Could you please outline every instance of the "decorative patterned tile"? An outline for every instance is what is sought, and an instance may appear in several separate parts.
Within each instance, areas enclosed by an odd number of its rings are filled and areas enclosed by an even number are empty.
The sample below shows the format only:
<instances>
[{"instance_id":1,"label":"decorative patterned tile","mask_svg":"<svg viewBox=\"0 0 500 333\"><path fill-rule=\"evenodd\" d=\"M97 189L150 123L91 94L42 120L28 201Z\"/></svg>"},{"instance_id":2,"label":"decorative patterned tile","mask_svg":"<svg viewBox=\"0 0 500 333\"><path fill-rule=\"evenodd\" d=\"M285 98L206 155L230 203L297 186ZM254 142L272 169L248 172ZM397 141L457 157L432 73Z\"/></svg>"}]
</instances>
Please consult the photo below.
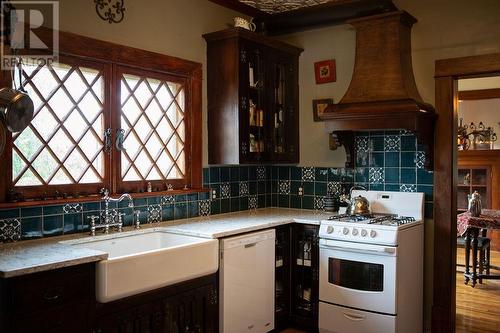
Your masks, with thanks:
<instances>
[{"instance_id":1,"label":"decorative patterned tile","mask_svg":"<svg viewBox=\"0 0 500 333\"><path fill-rule=\"evenodd\" d=\"M175 196L171 195L167 195L169 196L162 196L161 199L161 204L164 205L171 205L175 203Z\"/></svg>"},{"instance_id":2,"label":"decorative patterned tile","mask_svg":"<svg viewBox=\"0 0 500 333\"><path fill-rule=\"evenodd\" d=\"M202 216L210 216L211 214L211 207L212 205L210 200L201 200L203 201L199 201L198 206L199 204L199 215Z\"/></svg>"},{"instance_id":3,"label":"decorative patterned tile","mask_svg":"<svg viewBox=\"0 0 500 333\"><path fill-rule=\"evenodd\" d=\"M322 196L315 196L314 199L314 208L315 210L319 210L324 211L325 207L324 201L324 197Z\"/></svg>"},{"instance_id":4,"label":"decorative patterned tile","mask_svg":"<svg viewBox=\"0 0 500 333\"><path fill-rule=\"evenodd\" d=\"M82 204L78 203L74 204L67 204L63 206L63 210L65 214L75 213L79 213L82 212L83 209Z\"/></svg>"},{"instance_id":5,"label":"decorative patterned tile","mask_svg":"<svg viewBox=\"0 0 500 333\"><path fill-rule=\"evenodd\" d=\"M3 219L5 220L0 220L0 241L3 242L10 242L17 241L21 239L21 224L19 219Z\"/></svg>"},{"instance_id":6,"label":"decorative patterned tile","mask_svg":"<svg viewBox=\"0 0 500 333\"><path fill-rule=\"evenodd\" d=\"M223 198L229 198L231 195L231 188L229 183L222 183L220 186L220 197Z\"/></svg>"},{"instance_id":7,"label":"decorative patterned tile","mask_svg":"<svg viewBox=\"0 0 500 333\"><path fill-rule=\"evenodd\" d=\"M369 137L365 136L356 136L355 139L355 143L356 151L359 152L368 152L369 150Z\"/></svg>"},{"instance_id":8,"label":"decorative patterned tile","mask_svg":"<svg viewBox=\"0 0 500 333\"><path fill-rule=\"evenodd\" d=\"M425 165L426 158L425 157L425 153L422 151L417 151L415 154L415 164L418 170L419 169L423 169Z\"/></svg>"},{"instance_id":9,"label":"decorative patterned tile","mask_svg":"<svg viewBox=\"0 0 500 333\"><path fill-rule=\"evenodd\" d=\"M251 210L256 210L258 207L258 199L256 195L252 195L248 197L248 209Z\"/></svg>"},{"instance_id":10,"label":"decorative patterned tile","mask_svg":"<svg viewBox=\"0 0 500 333\"><path fill-rule=\"evenodd\" d=\"M340 196L342 192L342 185L340 182L336 181L331 181L327 183L327 194L336 196Z\"/></svg>"},{"instance_id":11,"label":"decorative patterned tile","mask_svg":"<svg viewBox=\"0 0 500 333\"><path fill-rule=\"evenodd\" d=\"M153 205L149 205L148 208L148 217L147 219L148 223L156 223L161 222L161 211L162 213L161 205L157 204Z\"/></svg>"},{"instance_id":12,"label":"decorative patterned tile","mask_svg":"<svg viewBox=\"0 0 500 333\"><path fill-rule=\"evenodd\" d=\"M396 135L388 135L384 137L384 150L387 151L399 151L401 147L401 141L400 136Z\"/></svg>"},{"instance_id":13,"label":"decorative patterned tile","mask_svg":"<svg viewBox=\"0 0 500 333\"><path fill-rule=\"evenodd\" d=\"M302 167L302 181L315 181L315 168L313 167Z\"/></svg>"},{"instance_id":14,"label":"decorative patterned tile","mask_svg":"<svg viewBox=\"0 0 500 333\"><path fill-rule=\"evenodd\" d=\"M280 180L278 185L279 187L279 194L290 194L290 189L291 185L289 180Z\"/></svg>"},{"instance_id":15,"label":"decorative patterned tile","mask_svg":"<svg viewBox=\"0 0 500 333\"><path fill-rule=\"evenodd\" d=\"M414 134L410 131L405 129L403 129L400 131L400 135L412 135Z\"/></svg>"},{"instance_id":16,"label":"decorative patterned tile","mask_svg":"<svg viewBox=\"0 0 500 333\"><path fill-rule=\"evenodd\" d=\"M400 187L400 191L403 192L416 192L417 190L417 186L414 184L401 184Z\"/></svg>"},{"instance_id":17,"label":"decorative patterned tile","mask_svg":"<svg viewBox=\"0 0 500 333\"><path fill-rule=\"evenodd\" d=\"M370 168L369 171L369 182L372 183L384 183L385 179L385 175L384 168Z\"/></svg>"},{"instance_id":18,"label":"decorative patterned tile","mask_svg":"<svg viewBox=\"0 0 500 333\"><path fill-rule=\"evenodd\" d=\"M256 172L257 176L257 180L265 180L266 178L266 170L265 166L257 166Z\"/></svg>"},{"instance_id":19,"label":"decorative patterned tile","mask_svg":"<svg viewBox=\"0 0 500 333\"><path fill-rule=\"evenodd\" d=\"M249 193L249 185L247 181L242 181L244 182L239 182L239 196L247 196Z\"/></svg>"}]
</instances>

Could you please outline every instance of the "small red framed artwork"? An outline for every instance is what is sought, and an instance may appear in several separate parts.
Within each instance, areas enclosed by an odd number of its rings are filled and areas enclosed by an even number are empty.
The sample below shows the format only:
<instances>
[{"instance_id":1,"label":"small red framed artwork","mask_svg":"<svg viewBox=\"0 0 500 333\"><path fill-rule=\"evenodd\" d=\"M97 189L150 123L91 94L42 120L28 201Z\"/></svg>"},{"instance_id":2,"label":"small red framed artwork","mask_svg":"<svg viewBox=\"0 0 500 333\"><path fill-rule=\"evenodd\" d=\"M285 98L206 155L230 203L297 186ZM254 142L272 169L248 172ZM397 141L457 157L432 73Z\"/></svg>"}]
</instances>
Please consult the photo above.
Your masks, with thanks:
<instances>
[{"instance_id":1,"label":"small red framed artwork","mask_svg":"<svg viewBox=\"0 0 500 333\"><path fill-rule=\"evenodd\" d=\"M315 74L316 84L320 84L332 82L336 82L336 69L335 60L333 59L331 60L326 60L317 62L314 64L315 70Z\"/></svg>"}]
</instances>

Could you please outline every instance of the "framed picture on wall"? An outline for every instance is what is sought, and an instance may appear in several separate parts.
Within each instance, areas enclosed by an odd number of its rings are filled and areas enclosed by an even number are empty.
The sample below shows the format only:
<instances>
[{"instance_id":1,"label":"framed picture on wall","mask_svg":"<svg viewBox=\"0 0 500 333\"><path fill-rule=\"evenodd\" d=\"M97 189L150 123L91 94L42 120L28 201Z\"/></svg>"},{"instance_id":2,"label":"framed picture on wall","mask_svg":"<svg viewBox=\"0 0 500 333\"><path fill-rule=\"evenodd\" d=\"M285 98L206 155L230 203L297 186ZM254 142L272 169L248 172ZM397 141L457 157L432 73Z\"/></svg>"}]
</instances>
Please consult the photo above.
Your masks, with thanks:
<instances>
[{"instance_id":1,"label":"framed picture on wall","mask_svg":"<svg viewBox=\"0 0 500 333\"><path fill-rule=\"evenodd\" d=\"M316 84L321 84L325 83L334 82L336 81L336 69L335 60L333 59L331 60L326 60L317 62L314 64L315 68L315 74Z\"/></svg>"},{"instance_id":2,"label":"framed picture on wall","mask_svg":"<svg viewBox=\"0 0 500 333\"><path fill-rule=\"evenodd\" d=\"M317 99L313 100L313 120L317 122L322 121L321 116L329 105L333 104L333 99L331 98L327 98L329 99Z\"/></svg>"}]
</instances>

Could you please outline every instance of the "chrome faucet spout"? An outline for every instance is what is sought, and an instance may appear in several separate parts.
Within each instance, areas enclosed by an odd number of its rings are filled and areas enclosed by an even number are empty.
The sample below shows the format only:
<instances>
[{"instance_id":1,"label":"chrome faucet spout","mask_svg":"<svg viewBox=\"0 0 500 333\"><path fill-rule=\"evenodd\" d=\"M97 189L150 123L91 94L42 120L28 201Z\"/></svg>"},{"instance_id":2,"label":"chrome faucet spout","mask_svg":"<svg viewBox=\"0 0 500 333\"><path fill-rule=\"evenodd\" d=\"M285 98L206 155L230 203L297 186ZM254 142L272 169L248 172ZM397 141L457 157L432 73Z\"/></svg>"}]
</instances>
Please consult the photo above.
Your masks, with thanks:
<instances>
[{"instance_id":1,"label":"chrome faucet spout","mask_svg":"<svg viewBox=\"0 0 500 333\"><path fill-rule=\"evenodd\" d=\"M102 199L104 202L104 211L101 218L103 220L99 225L95 225L95 221L93 219L94 225L91 234L95 236L95 228L105 228L105 232L108 233L109 227L116 226L119 232L122 230L123 222L123 216L125 216L125 213L121 213L116 210L111 211L109 207L109 202L114 202L118 203L124 200L124 199L128 199L128 208L134 208L133 199L130 194L126 193L117 198L112 198L109 193L109 189L104 188L99 192L103 195Z\"/></svg>"}]
</instances>

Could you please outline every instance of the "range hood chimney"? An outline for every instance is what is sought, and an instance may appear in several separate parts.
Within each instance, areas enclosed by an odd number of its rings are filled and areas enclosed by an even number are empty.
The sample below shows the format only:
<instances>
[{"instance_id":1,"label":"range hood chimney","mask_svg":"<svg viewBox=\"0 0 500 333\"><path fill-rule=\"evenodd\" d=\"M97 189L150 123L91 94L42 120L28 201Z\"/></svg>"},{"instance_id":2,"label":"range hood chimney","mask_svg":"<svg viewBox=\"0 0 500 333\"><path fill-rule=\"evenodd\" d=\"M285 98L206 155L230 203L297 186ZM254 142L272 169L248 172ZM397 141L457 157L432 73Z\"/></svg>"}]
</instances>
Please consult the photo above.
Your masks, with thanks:
<instances>
[{"instance_id":1,"label":"range hood chimney","mask_svg":"<svg viewBox=\"0 0 500 333\"><path fill-rule=\"evenodd\" d=\"M351 131L405 129L415 133L419 141L427 147L427 164L432 163L432 154L434 123L436 116L433 106L423 102L418 92L413 74L411 55L411 27L417 20L406 11L396 11L347 21L356 28L356 52L353 76L347 92L338 104L328 106L320 118L326 121L326 126L329 132L333 132L345 147L348 154L347 166L352 167L354 158L349 152L345 140L352 140L352 133L345 133Z\"/></svg>"}]
</instances>

